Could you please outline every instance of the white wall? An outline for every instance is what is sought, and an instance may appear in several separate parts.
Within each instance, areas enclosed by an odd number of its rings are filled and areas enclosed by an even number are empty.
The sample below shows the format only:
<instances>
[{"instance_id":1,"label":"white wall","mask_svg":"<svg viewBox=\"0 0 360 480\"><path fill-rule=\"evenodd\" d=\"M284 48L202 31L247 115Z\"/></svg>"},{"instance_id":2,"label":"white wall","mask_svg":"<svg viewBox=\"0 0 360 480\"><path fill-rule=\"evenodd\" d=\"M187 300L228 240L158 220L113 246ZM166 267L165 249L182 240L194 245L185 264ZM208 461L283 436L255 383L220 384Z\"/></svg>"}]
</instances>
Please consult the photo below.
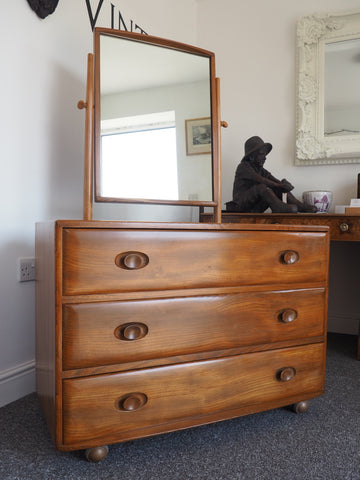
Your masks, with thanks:
<instances>
[{"instance_id":1,"label":"white wall","mask_svg":"<svg viewBox=\"0 0 360 480\"><path fill-rule=\"evenodd\" d=\"M39 19L25 0L14 0L7 2L1 1L0 13L1 74L0 78L1 104L1 184L2 202L0 228L1 267L0 272L0 406L34 390L34 282L18 283L16 279L17 257L34 256L34 224L38 221L60 218L82 218L82 191L84 128L84 112L77 109L77 101L85 98L85 90L87 53L93 51L93 38L85 0L61 0L55 12L44 20ZM111 3L116 6L116 19L120 10L129 29L131 19L149 33L187 43L195 43L195 0L183 0L179 2L163 0L105 0L96 26L111 27ZM151 210L144 208L141 214L144 218L151 217ZM155 208L153 216L162 218L164 213ZM95 13L98 1L92 0L91 4ZM170 215L171 206L163 210Z\"/></svg>"},{"instance_id":2,"label":"white wall","mask_svg":"<svg viewBox=\"0 0 360 480\"><path fill-rule=\"evenodd\" d=\"M334 194L333 205L349 204L350 199L357 196L357 175L360 170L360 164L321 166L295 166L295 130L296 66L295 62L296 40L296 24L300 17L317 13L337 12L347 10L358 10L359 0L316 0L303 0L299 2L284 0L224 0L220 6L218 0L198 0L198 44L216 54L217 75L221 78L221 91L222 119L229 123L229 127L222 130L222 145L223 203L231 199L235 169L244 154L244 141L254 134L273 144L273 150L268 157L265 167L279 178L288 178L295 187L294 193L300 198L304 190L321 189L332 190ZM328 326L331 331L356 334L359 328L360 308L358 289L358 274L360 267L360 244L342 243L332 245L330 266L329 313Z\"/></svg>"},{"instance_id":3,"label":"white wall","mask_svg":"<svg viewBox=\"0 0 360 480\"><path fill-rule=\"evenodd\" d=\"M347 204L352 197L356 197L357 174L360 170L360 165L305 166L295 167L295 69L296 23L300 17L316 13L336 12L359 8L359 2L355 0L317 0L314 4L312 0L297 2L286 0L224 0L220 6L217 0L198 0L199 11L198 42L204 48L214 51L216 55L217 74L221 79L221 92L222 118L229 123L229 127L222 130L223 162L223 202L231 200L233 179L236 166L242 158L244 141L252 135L260 135L264 140L273 144L273 150L268 158L266 166L275 176L288 178L295 186L295 195L300 196L304 190L320 189L333 190L334 194L333 204Z\"/></svg>"}]
</instances>

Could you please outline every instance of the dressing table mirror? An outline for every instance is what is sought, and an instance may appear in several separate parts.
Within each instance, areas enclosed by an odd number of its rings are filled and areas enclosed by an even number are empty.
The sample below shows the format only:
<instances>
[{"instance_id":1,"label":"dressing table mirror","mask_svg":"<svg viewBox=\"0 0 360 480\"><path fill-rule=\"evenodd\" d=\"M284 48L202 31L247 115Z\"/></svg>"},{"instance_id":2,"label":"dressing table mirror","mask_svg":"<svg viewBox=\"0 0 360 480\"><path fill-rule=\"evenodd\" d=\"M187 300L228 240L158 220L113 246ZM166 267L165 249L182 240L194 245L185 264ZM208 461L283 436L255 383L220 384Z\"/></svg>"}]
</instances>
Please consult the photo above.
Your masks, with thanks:
<instances>
[{"instance_id":1,"label":"dressing table mirror","mask_svg":"<svg viewBox=\"0 0 360 480\"><path fill-rule=\"evenodd\" d=\"M324 393L326 312L328 257L328 233L325 227L221 224L219 82L215 77L214 55L198 48L144 35L101 29L95 31L95 89L93 55L89 53L87 99L78 106L86 108L84 219L39 223L36 227L36 354L37 390L45 417L56 448L63 451L84 449L87 460L97 462L106 457L107 445L196 426L292 404L296 412L306 412L309 399ZM95 201L208 206L214 210L211 222L176 223L166 222L102 221L92 219L93 185L95 180ZM123 143L108 156L109 143L139 131L144 135L154 130L171 130L173 157L171 167L167 152L163 166L140 164L138 157L129 158ZM171 190L138 188L143 177L152 187L168 166L173 179ZM148 143L145 161L150 159L150 149L155 148L155 160L166 143L163 136L153 148ZM93 145L95 153L95 176L93 169ZM146 141L143 137L130 147ZM107 177L115 181L108 187Z\"/></svg>"},{"instance_id":2,"label":"dressing table mirror","mask_svg":"<svg viewBox=\"0 0 360 480\"><path fill-rule=\"evenodd\" d=\"M215 76L215 59L213 53L196 47L142 34L100 28L96 28L94 36L94 77L88 80L88 93L94 100L94 118L88 119L89 129L93 128L94 152L94 164L91 158L92 148L86 138L88 180L86 204L92 204L91 164L94 165L94 200L98 202L121 203L138 203L213 207L216 211L220 203L220 157L219 80ZM91 105L86 115L92 117ZM94 95L91 87L94 80Z\"/></svg>"}]
</instances>

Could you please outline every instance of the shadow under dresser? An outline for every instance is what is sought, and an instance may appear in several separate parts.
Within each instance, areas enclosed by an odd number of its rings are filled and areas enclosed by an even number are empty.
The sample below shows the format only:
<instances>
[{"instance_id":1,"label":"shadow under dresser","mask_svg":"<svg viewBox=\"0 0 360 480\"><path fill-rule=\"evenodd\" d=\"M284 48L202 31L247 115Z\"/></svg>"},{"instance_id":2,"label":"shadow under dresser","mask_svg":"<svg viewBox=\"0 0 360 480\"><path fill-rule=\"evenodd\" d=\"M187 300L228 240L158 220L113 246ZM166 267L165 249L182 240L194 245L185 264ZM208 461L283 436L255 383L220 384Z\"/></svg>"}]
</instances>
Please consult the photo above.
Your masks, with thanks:
<instances>
[{"instance_id":1,"label":"shadow under dresser","mask_svg":"<svg viewBox=\"0 0 360 480\"><path fill-rule=\"evenodd\" d=\"M272 225L151 223L66 220L36 225L36 242L37 390L52 437L58 450L88 449L294 404L298 411L306 410L308 400L324 393L325 370L329 235L327 227Z\"/></svg>"}]
</instances>

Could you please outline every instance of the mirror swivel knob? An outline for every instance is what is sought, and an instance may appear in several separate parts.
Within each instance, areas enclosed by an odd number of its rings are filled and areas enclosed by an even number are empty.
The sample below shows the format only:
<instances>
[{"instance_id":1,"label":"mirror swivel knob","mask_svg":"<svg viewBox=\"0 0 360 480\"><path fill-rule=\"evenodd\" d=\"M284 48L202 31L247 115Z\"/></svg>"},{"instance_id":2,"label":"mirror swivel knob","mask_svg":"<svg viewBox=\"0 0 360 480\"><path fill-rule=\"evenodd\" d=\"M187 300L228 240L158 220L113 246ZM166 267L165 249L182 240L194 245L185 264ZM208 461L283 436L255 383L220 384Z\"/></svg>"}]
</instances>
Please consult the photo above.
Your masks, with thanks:
<instances>
[{"instance_id":1,"label":"mirror swivel knob","mask_svg":"<svg viewBox=\"0 0 360 480\"><path fill-rule=\"evenodd\" d=\"M86 102L82 100L80 100L77 105L78 109L81 109L79 110L86 108L87 108L87 102Z\"/></svg>"}]
</instances>

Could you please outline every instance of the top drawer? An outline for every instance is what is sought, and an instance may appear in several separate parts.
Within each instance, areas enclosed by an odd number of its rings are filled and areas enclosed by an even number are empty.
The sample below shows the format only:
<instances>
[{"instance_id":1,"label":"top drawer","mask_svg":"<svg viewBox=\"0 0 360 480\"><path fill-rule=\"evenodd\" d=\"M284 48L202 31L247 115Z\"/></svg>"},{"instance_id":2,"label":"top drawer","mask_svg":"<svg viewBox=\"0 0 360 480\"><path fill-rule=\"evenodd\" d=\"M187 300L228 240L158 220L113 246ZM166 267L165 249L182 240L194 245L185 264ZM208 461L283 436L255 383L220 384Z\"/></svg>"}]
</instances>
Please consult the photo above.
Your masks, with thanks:
<instances>
[{"instance_id":1,"label":"top drawer","mask_svg":"<svg viewBox=\"0 0 360 480\"><path fill-rule=\"evenodd\" d=\"M326 233L318 232L267 231L137 230L88 228L90 229L64 228L62 237L63 247L63 295L70 295L134 291L212 287L283 283L324 282L327 272L327 257L328 241Z\"/></svg>"}]
</instances>

